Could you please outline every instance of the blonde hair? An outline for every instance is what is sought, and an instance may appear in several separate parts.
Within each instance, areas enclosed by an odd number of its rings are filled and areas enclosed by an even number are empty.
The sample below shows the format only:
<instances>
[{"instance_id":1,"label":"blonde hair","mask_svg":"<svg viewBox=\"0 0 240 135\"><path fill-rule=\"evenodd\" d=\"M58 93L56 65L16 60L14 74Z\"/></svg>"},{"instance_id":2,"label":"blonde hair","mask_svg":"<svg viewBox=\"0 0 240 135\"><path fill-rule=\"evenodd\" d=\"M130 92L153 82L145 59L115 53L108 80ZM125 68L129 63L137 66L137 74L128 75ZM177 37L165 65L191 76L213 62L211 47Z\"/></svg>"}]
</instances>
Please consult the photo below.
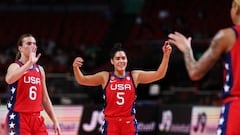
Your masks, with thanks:
<instances>
[{"instance_id":1,"label":"blonde hair","mask_svg":"<svg viewBox=\"0 0 240 135\"><path fill-rule=\"evenodd\" d=\"M239 6L240 6L240 0L234 0L235 3Z\"/></svg>"}]
</instances>

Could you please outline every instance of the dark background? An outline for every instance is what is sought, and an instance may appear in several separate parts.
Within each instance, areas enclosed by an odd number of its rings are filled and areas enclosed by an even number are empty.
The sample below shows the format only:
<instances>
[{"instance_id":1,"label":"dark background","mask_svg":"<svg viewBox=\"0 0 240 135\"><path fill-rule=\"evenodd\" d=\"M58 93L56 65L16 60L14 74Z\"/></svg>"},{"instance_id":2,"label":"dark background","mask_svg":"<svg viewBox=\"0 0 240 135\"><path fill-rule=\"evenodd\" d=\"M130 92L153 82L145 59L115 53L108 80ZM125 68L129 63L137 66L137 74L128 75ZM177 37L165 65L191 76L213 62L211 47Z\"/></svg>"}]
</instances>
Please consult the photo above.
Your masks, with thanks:
<instances>
[{"instance_id":1,"label":"dark background","mask_svg":"<svg viewBox=\"0 0 240 135\"><path fill-rule=\"evenodd\" d=\"M55 104L58 104L102 103L100 87L91 87L79 86L74 80L72 76L72 65L73 59L77 56L83 57L85 61L83 69L84 73L93 73L103 70L111 70L108 54L113 44L119 42L123 44L127 51L129 62L128 70L136 69L151 70L156 69L161 61L162 53L161 48L169 33L176 31L180 31L186 35L193 37L193 47L196 59L199 58L208 46L211 39L218 29L231 26L230 13L231 1L227 0L166 0L1 0L0 4L0 94L1 102L5 103L7 95L7 86L4 79L8 65L14 61L16 50L16 43L19 36L25 33L31 33L38 39L38 50L42 55L39 63L45 68L47 76L47 83L50 95ZM151 84L139 86L138 89L138 100L153 100L160 103L179 104L202 104L213 105L218 104L219 96L222 85L222 66L221 59L203 79L199 81L191 81L188 76L184 65L184 61L181 53L174 46L170 60L168 72L165 78L152 84L157 84L160 88L160 92L155 95L149 93Z\"/></svg>"}]
</instances>

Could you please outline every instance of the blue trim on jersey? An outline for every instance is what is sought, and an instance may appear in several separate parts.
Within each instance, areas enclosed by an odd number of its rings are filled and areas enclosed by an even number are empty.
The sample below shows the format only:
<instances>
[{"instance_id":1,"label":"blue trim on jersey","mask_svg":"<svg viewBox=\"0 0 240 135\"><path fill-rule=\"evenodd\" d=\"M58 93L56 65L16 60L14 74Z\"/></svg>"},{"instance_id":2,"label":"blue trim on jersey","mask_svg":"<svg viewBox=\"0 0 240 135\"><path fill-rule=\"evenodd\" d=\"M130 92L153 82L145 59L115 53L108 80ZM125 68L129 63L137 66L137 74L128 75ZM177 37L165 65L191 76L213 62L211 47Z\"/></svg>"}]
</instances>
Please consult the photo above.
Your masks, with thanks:
<instances>
[{"instance_id":1,"label":"blue trim on jersey","mask_svg":"<svg viewBox=\"0 0 240 135\"><path fill-rule=\"evenodd\" d=\"M238 33L237 30L233 27L231 27L234 32L236 36L236 39L238 37Z\"/></svg>"},{"instance_id":2,"label":"blue trim on jersey","mask_svg":"<svg viewBox=\"0 0 240 135\"><path fill-rule=\"evenodd\" d=\"M108 123L105 119L104 122L102 129L102 135L107 135L107 131Z\"/></svg>"},{"instance_id":3,"label":"blue trim on jersey","mask_svg":"<svg viewBox=\"0 0 240 135\"><path fill-rule=\"evenodd\" d=\"M20 114L17 112L9 111L7 117L7 123L6 127L7 125L7 130L9 135L13 134L16 135L20 135Z\"/></svg>"},{"instance_id":4,"label":"blue trim on jersey","mask_svg":"<svg viewBox=\"0 0 240 135\"><path fill-rule=\"evenodd\" d=\"M112 75L120 80L121 80L125 79L128 74L128 71L126 71L123 77L119 77L113 72L115 71L112 71Z\"/></svg>"},{"instance_id":5,"label":"blue trim on jersey","mask_svg":"<svg viewBox=\"0 0 240 135\"><path fill-rule=\"evenodd\" d=\"M228 77L228 81L226 78L225 80L222 92L222 98L224 98L230 95L231 94L231 90L233 85L233 80L232 65L231 55L232 54L228 53L225 55L224 64L224 68L226 72L226 76L225 77L229 76ZM229 87L229 91L226 91L224 90L226 86ZM228 67L228 69L225 67L227 63Z\"/></svg>"},{"instance_id":6,"label":"blue trim on jersey","mask_svg":"<svg viewBox=\"0 0 240 135\"><path fill-rule=\"evenodd\" d=\"M103 113L105 108L106 108L107 104L106 100L107 102L106 91L106 87L107 87L110 80L111 74L109 73L108 81L107 82L103 90L103 101L104 99L103 108Z\"/></svg>"},{"instance_id":7,"label":"blue trim on jersey","mask_svg":"<svg viewBox=\"0 0 240 135\"><path fill-rule=\"evenodd\" d=\"M129 72L131 80L134 86L135 92L135 98L131 111L131 115L135 115L136 113L136 108L135 110L136 106L137 93L137 89L133 79L132 74L133 73Z\"/></svg>"},{"instance_id":8,"label":"blue trim on jersey","mask_svg":"<svg viewBox=\"0 0 240 135\"><path fill-rule=\"evenodd\" d=\"M134 122L134 126L136 130L135 135L138 135L138 125L137 127L138 123L137 125L137 119L135 117Z\"/></svg>"},{"instance_id":9,"label":"blue trim on jersey","mask_svg":"<svg viewBox=\"0 0 240 135\"><path fill-rule=\"evenodd\" d=\"M8 110L12 110L13 112L14 108L16 101L16 97L18 90L17 91L18 81L17 81L14 83L9 85L8 87L9 95L8 99L7 108Z\"/></svg>"},{"instance_id":10,"label":"blue trim on jersey","mask_svg":"<svg viewBox=\"0 0 240 135\"><path fill-rule=\"evenodd\" d=\"M229 111L231 102L228 103L227 103L221 108L221 112L220 116L219 123L218 127L217 132L222 131L219 133L222 133L217 135L226 135L226 127L227 129L226 125L227 127L228 115Z\"/></svg>"},{"instance_id":11,"label":"blue trim on jersey","mask_svg":"<svg viewBox=\"0 0 240 135\"><path fill-rule=\"evenodd\" d=\"M41 65L35 64L33 65L28 69L31 71L33 71L35 66L40 70L38 71L41 71L39 66ZM23 65L25 65L20 61L18 60L14 63L16 63L21 67Z\"/></svg>"}]
</instances>

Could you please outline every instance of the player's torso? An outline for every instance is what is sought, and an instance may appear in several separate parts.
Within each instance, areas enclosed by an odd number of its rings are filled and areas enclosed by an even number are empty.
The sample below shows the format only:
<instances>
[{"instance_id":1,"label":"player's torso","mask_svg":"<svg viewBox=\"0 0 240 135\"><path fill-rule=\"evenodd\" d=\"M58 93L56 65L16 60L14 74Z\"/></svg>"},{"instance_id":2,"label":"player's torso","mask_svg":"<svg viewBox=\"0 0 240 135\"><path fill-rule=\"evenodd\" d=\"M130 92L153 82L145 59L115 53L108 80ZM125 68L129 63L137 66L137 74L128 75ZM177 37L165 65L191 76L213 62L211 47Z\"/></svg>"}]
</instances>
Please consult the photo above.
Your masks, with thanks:
<instances>
[{"instance_id":1,"label":"player's torso","mask_svg":"<svg viewBox=\"0 0 240 135\"><path fill-rule=\"evenodd\" d=\"M41 104L42 102L42 84L41 75L39 67L35 64L30 69L26 71L22 77L17 81L14 83L9 85L10 98L9 101L8 105L8 109L13 110L17 112L37 112L41 110L42 110ZM21 64L20 62L20 66L22 66Z\"/></svg>"},{"instance_id":2,"label":"player's torso","mask_svg":"<svg viewBox=\"0 0 240 135\"><path fill-rule=\"evenodd\" d=\"M240 31L240 26L235 26L237 27L234 27L236 31L236 41L234 45L231 49L230 52L227 53L224 58L224 80L223 93L223 97L235 96L239 96L240 97L240 60L240 52L239 54L240 46L240 35L239 37Z\"/></svg>"},{"instance_id":3,"label":"player's torso","mask_svg":"<svg viewBox=\"0 0 240 135\"><path fill-rule=\"evenodd\" d=\"M136 93L136 89L133 82L130 72L126 72L126 74L123 78L119 78L115 75L112 73L110 73L109 80L104 90L105 107L104 110L105 115L110 116L130 116L134 114L135 114L135 105Z\"/></svg>"}]
</instances>

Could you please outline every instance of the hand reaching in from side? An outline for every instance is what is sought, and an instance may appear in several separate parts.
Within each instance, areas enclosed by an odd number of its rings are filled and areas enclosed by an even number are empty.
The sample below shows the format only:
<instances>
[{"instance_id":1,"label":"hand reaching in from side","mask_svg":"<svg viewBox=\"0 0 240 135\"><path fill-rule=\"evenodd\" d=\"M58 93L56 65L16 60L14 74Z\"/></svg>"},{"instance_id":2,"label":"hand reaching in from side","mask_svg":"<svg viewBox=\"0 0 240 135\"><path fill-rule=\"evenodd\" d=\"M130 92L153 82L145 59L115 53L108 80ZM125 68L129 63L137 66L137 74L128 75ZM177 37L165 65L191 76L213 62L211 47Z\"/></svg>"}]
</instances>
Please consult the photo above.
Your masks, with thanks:
<instances>
[{"instance_id":1,"label":"hand reaching in from side","mask_svg":"<svg viewBox=\"0 0 240 135\"><path fill-rule=\"evenodd\" d=\"M178 32L173 32L175 33L172 33L168 35L169 39L170 40L168 40L170 44L175 45L181 52L185 52L186 50L190 50L191 48L191 39L193 38L189 37L187 38L182 34Z\"/></svg>"}]
</instances>

